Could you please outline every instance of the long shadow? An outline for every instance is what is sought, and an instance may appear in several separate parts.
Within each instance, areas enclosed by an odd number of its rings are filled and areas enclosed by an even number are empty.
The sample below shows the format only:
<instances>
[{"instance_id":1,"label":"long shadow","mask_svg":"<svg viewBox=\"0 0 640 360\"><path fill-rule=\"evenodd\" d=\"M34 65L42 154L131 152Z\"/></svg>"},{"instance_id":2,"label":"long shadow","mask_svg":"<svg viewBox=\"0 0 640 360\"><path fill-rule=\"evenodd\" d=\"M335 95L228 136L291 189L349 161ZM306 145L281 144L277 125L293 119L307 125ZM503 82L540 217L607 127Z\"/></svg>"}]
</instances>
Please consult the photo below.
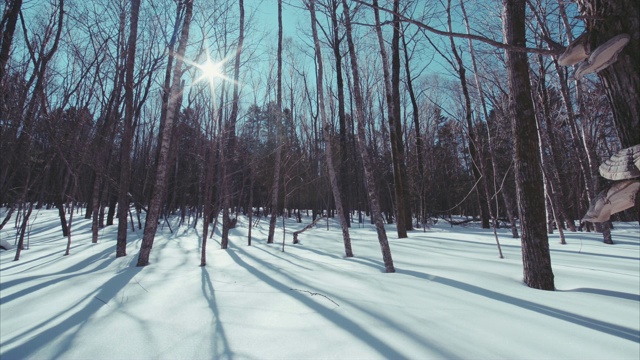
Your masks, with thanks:
<instances>
[{"instance_id":1,"label":"long shadow","mask_svg":"<svg viewBox=\"0 0 640 360\"><path fill-rule=\"evenodd\" d=\"M590 288L575 288L577 289L561 290L557 290L564 292L576 292L593 294L623 299L638 302L640 302L640 295L635 294L616 291L602 289Z\"/></svg>"},{"instance_id":2,"label":"long shadow","mask_svg":"<svg viewBox=\"0 0 640 360\"><path fill-rule=\"evenodd\" d=\"M521 299L455 280L410 270L401 270L397 272L404 274L435 282L491 299L509 304L544 315L552 317L586 327L591 329L638 343L640 343L640 333L637 329L633 329L580 315Z\"/></svg>"},{"instance_id":3,"label":"long shadow","mask_svg":"<svg viewBox=\"0 0 640 360\"><path fill-rule=\"evenodd\" d=\"M76 263L64 270L50 274L33 276L22 278L0 283L0 302L5 304L22 296L68 279L98 271L105 268L112 262L108 260L112 251L110 248L91 256L82 261ZM34 280L38 280L49 277L54 277L58 275L63 275L47 281L39 281L34 285L6 296L1 296L7 290L13 286L26 283ZM100 260L105 260L95 267L93 267L86 271L81 272L77 272Z\"/></svg>"},{"instance_id":4,"label":"long shadow","mask_svg":"<svg viewBox=\"0 0 640 360\"><path fill-rule=\"evenodd\" d=\"M238 265L244 268L254 276L282 293L290 296L319 314L339 327L347 331L355 336L375 350L383 357L389 359L403 359L407 357L385 342L384 339L379 338L369 332L359 324L335 311L312 300L307 296L300 292L294 291L288 286L276 280L247 263L234 251L229 251L228 254ZM297 283L298 281L278 269L272 265L251 255L240 248L238 250L245 256L259 263L265 268L269 268L288 278ZM443 358L451 358L455 356L435 347L429 346L429 349L440 353ZM381 319L386 321L391 326L400 330L404 330L392 323L387 319Z\"/></svg>"},{"instance_id":5,"label":"long shadow","mask_svg":"<svg viewBox=\"0 0 640 360\"><path fill-rule=\"evenodd\" d=\"M213 343L212 342L214 357L216 359L233 359L233 353L230 348L222 323L220 319L220 314L216 300L214 288L208 271L205 267L201 267L202 279L202 283L201 290L206 299L213 314L215 323L215 334L220 336L216 336ZM217 351L219 346L221 351Z\"/></svg>"},{"instance_id":6,"label":"long shadow","mask_svg":"<svg viewBox=\"0 0 640 360\"><path fill-rule=\"evenodd\" d=\"M604 254L594 253L590 252L569 250L555 249L550 249L550 253L565 253L586 255L613 258L631 260L638 260L638 257L630 257L618 255ZM491 246L496 247L495 243L486 243L476 242L465 240L453 239L438 237L433 237L433 239L438 239L444 241L464 243L482 246ZM501 243L501 247L506 248L521 248L521 245L507 245Z\"/></svg>"},{"instance_id":7,"label":"long shadow","mask_svg":"<svg viewBox=\"0 0 640 360\"><path fill-rule=\"evenodd\" d=\"M22 359L34 356L39 350L55 341L57 343L55 353L51 354L51 358L61 358L71 347L74 339L81 331L91 317L103 306L108 306L109 301L115 297L143 268L131 266L136 259L132 259L130 266L122 270L100 287L75 303L66 310L19 334L5 342L2 346L27 338L21 345L2 353L2 359ZM43 331L39 330L58 319L64 319L62 322ZM92 298L83 308L79 309L77 305L85 300ZM66 332L71 332L62 339L57 339Z\"/></svg>"},{"instance_id":8,"label":"long shadow","mask_svg":"<svg viewBox=\"0 0 640 360\"><path fill-rule=\"evenodd\" d=\"M295 263L292 261L277 253L268 251L260 247L254 246L253 248L264 252L267 254L272 256L278 259L288 263L296 267L307 270L311 270L311 269L302 265ZM290 253L286 253L289 257L300 258L300 257L294 254Z\"/></svg>"}]
</instances>

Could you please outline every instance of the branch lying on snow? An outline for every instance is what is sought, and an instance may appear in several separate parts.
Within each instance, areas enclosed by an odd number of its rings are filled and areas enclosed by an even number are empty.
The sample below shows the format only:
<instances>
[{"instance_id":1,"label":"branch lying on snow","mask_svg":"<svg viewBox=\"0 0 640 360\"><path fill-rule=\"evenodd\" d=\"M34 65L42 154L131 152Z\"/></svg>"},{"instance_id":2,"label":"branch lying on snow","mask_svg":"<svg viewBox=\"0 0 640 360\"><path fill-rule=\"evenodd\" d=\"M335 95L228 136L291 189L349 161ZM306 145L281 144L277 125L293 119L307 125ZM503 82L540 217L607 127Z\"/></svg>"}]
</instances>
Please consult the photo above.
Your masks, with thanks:
<instances>
[{"instance_id":1,"label":"branch lying on snow","mask_svg":"<svg viewBox=\"0 0 640 360\"><path fill-rule=\"evenodd\" d=\"M290 290L307 293L313 296L317 296L315 295L321 296L325 298L333 303L337 306L341 306L340 305L330 298L323 294L311 292L306 290L302 290L298 289L290 288Z\"/></svg>"},{"instance_id":2,"label":"branch lying on snow","mask_svg":"<svg viewBox=\"0 0 640 360\"><path fill-rule=\"evenodd\" d=\"M479 221L481 219L474 217L467 219L458 221L451 219L449 219L443 216L441 216L439 217L452 225L460 225L475 221Z\"/></svg>"},{"instance_id":3,"label":"branch lying on snow","mask_svg":"<svg viewBox=\"0 0 640 360\"><path fill-rule=\"evenodd\" d=\"M298 243L298 235L303 232L315 226L320 220L324 218L324 216L318 216L313 222L306 226L302 229L293 233L293 243L296 244Z\"/></svg>"}]
</instances>

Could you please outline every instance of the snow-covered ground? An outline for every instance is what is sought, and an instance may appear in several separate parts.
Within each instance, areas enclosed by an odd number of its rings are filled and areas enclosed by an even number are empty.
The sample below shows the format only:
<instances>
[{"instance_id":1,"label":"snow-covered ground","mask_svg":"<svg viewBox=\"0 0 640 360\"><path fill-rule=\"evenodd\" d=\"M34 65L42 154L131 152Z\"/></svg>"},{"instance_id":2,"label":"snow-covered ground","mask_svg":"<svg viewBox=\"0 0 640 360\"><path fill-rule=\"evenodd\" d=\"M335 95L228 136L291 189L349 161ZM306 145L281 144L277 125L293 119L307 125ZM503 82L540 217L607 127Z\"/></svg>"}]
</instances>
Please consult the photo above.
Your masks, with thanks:
<instances>
[{"instance_id":1,"label":"snow-covered ground","mask_svg":"<svg viewBox=\"0 0 640 360\"><path fill-rule=\"evenodd\" d=\"M499 259L493 233L473 225L452 228L442 221L426 232L412 231L408 239L397 239L393 226L387 228L397 273L385 274L375 231L369 224L351 229L355 258L345 258L339 226L331 221L327 232L325 222L299 236L302 244L291 245L291 232L312 221L304 216L302 225L288 220L286 252L281 252L282 229L275 231L278 244L266 245L267 222L263 220L253 232L253 247L246 246L247 221L242 218L232 232L229 250L219 250L219 229L208 245L208 266L199 267L200 230L181 226L171 234L166 226L156 237L149 267L135 267L142 232L131 233L127 257L115 259L116 226L103 229L100 244L90 244L90 221L75 216L71 256L63 256L67 240L61 236L56 211L40 211L31 229L30 246L15 263L15 250L0 252L0 359L310 359L314 358L361 359L640 359L640 238L638 224L615 223L613 247L603 244L598 233L567 233L568 245L560 245L556 234L550 238L557 291L549 292L530 289L522 283L522 268L519 239L511 239L507 230L499 232L505 259ZM0 239L14 243L15 229L8 224L0 235Z\"/></svg>"}]
</instances>

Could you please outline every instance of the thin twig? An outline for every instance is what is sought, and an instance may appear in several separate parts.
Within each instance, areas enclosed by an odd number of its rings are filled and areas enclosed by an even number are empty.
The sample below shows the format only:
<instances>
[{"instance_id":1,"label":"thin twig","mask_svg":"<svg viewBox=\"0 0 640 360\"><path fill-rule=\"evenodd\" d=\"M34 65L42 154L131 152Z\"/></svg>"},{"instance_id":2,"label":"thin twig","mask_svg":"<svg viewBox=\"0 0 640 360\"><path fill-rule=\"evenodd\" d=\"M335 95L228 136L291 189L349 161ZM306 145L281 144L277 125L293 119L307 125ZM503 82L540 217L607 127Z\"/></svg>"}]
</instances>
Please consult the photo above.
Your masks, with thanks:
<instances>
[{"instance_id":1,"label":"thin twig","mask_svg":"<svg viewBox=\"0 0 640 360\"><path fill-rule=\"evenodd\" d=\"M327 299L336 305L336 306L340 306L340 305L330 298L323 294L319 293L311 292L306 290L302 290L298 289L290 288L290 290L307 293L313 296L317 296L315 295L321 296Z\"/></svg>"}]
</instances>

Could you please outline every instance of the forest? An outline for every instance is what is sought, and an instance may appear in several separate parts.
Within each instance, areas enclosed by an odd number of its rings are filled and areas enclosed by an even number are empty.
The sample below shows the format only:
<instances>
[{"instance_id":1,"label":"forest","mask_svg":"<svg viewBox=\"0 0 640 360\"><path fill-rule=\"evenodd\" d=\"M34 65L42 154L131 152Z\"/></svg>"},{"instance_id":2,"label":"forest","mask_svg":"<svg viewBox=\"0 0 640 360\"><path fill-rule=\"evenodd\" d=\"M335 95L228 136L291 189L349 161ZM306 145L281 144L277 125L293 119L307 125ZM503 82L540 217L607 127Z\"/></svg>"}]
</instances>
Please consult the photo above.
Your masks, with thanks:
<instances>
[{"instance_id":1,"label":"forest","mask_svg":"<svg viewBox=\"0 0 640 360\"><path fill-rule=\"evenodd\" d=\"M72 241L74 214L91 220L92 243L100 242L100 229L117 225L116 257L126 256L127 235L136 229L145 229L137 265L148 265L156 231L172 217L202 233L200 265L207 265L206 240L221 221L221 248L228 248L228 234L241 214L249 219L248 245L252 244L251 224L260 219L270 222L266 242L273 243L278 219L328 216L340 224L345 257L352 256L349 228L368 219L375 225L386 273L395 271L384 225L392 224L401 240L438 222L478 221L498 241L497 228L510 228L512 238L521 238L525 284L535 289L554 290L547 234L583 231L597 231L605 243L613 244L610 221L595 223L581 221L599 192L612 183L599 174L599 165L622 149L640 144L640 4L635 0L402 1L398 0L129 0L99 1L61 0L5 0L0 31L0 203L4 209L1 228L14 223L20 233L15 260L19 259L27 225L34 208L59 209L60 234ZM585 72L579 61L612 38L624 43L605 66ZM580 60L569 63L563 56L576 43L588 51ZM637 221L640 207L636 206L613 217L622 221Z\"/></svg>"}]
</instances>

